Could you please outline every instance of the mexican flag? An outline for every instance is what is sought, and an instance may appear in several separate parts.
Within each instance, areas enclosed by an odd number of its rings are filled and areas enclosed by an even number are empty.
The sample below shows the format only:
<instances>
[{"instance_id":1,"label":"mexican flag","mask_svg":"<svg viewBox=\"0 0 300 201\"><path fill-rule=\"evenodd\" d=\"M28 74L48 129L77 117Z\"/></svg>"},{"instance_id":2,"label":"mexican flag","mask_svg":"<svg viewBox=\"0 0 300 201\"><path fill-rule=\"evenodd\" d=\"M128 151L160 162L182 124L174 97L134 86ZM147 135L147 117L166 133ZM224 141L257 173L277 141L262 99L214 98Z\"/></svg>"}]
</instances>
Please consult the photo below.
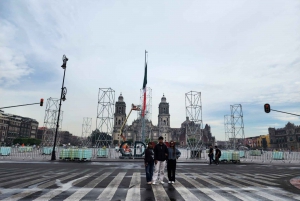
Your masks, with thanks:
<instances>
[{"instance_id":1,"label":"mexican flag","mask_svg":"<svg viewBox=\"0 0 300 201\"><path fill-rule=\"evenodd\" d=\"M147 78L147 63L145 63L145 71L144 75L143 88L144 97L143 101L142 116L143 117L144 117L146 108L146 92Z\"/></svg>"}]
</instances>

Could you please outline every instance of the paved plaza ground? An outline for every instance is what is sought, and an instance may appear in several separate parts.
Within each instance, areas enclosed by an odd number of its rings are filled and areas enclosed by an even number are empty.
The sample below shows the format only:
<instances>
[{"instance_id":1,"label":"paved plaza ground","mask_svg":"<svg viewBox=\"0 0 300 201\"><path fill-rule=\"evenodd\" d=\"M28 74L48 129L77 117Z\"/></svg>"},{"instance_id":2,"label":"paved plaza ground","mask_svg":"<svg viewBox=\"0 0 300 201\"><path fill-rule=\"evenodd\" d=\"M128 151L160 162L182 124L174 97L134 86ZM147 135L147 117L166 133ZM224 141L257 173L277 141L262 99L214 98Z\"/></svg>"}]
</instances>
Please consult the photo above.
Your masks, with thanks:
<instances>
[{"instance_id":1,"label":"paved plaza ground","mask_svg":"<svg viewBox=\"0 0 300 201\"><path fill-rule=\"evenodd\" d=\"M191 201L202 200L214 200L218 201L227 200L253 200L300 200L300 190L291 184L290 180L296 177L300 176L300 165L283 163L273 164L262 164L252 163L209 165L205 162L197 163L178 163L176 181L174 184L167 184L167 177L164 184L150 185L146 184L145 172L142 161L124 161L121 160L113 162L106 161L94 162L68 162L32 161L28 162L24 161L0 161L0 200L68 200L72 201L79 200L101 200L105 201L112 200L116 201L123 200L133 201L168 200L180 201L183 200Z\"/></svg>"}]
</instances>

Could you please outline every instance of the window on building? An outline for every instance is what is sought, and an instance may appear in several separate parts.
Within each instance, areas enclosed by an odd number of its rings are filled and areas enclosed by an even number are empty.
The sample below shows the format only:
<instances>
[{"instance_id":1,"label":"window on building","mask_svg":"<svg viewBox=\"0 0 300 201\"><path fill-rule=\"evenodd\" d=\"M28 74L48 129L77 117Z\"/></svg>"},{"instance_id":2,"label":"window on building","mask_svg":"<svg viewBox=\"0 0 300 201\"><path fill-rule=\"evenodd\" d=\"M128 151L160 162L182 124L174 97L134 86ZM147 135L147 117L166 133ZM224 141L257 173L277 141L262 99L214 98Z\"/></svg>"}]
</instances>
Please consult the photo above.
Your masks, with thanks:
<instances>
[{"instance_id":1,"label":"window on building","mask_svg":"<svg viewBox=\"0 0 300 201\"><path fill-rule=\"evenodd\" d=\"M118 123L118 125L121 125L121 120L119 120Z\"/></svg>"}]
</instances>

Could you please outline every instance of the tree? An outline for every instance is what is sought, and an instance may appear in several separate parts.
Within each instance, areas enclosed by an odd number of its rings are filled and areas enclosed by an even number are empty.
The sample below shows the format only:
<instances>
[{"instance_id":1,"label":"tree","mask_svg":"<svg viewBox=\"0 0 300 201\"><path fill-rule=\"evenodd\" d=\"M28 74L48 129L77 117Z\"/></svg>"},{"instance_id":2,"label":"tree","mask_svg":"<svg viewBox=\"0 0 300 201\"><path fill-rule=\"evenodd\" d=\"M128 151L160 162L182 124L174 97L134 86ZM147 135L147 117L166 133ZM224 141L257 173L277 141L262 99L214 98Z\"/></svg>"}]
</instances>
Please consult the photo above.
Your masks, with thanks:
<instances>
[{"instance_id":1,"label":"tree","mask_svg":"<svg viewBox=\"0 0 300 201\"><path fill-rule=\"evenodd\" d=\"M151 142L151 139L150 138L146 138L145 141L146 146L149 142Z\"/></svg>"},{"instance_id":2,"label":"tree","mask_svg":"<svg viewBox=\"0 0 300 201\"><path fill-rule=\"evenodd\" d=\"M29 146L36 145L40 145L41 141L41 140L33 138L17 138L13 140L13 144L18 144L16 143L20 144L29 145Z\"/></svg>"},{"instance_id":3,"label":"tree","mask_svg":"<svg viewBox=\"0 0 300 201\"><path fill-rule=\"evenodd\" d=\"M107 147L111 145L112 144L108 142L111 141L112 141L112 136L108 135L107 133L101 132L100 133L99 129L97 129L93 131L91 135L91 138L90 138L92 142L92 144L96 145L98 141L98 138L99 140L104 140L103 141L102 143L101 141L101 146L105 146ZM101 138L100 139L99 138L100 136L101 134Z\"/></svg>"}]
</instances>

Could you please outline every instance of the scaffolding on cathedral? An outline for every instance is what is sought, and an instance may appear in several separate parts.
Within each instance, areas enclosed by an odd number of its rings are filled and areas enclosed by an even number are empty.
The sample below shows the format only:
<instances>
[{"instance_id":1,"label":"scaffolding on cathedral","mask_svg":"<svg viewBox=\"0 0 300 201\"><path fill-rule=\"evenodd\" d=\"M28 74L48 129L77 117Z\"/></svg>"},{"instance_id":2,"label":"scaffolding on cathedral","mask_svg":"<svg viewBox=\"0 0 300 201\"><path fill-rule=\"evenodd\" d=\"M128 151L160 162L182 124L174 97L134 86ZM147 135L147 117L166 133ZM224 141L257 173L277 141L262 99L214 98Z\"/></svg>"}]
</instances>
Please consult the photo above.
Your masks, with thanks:
<instances>
[{"instance_id":1,"label":"scaffolding on cathedral","mask_svg":"<svg viewBox=\"0 0 300 201\"><path fill-rule=\"evenodd\" d=\"M202 113L201 92L191 91L185 94L185 99L186 117L188 117L189 121L190 122L187 122L186 132L186 136L187 144L191 151L191 158L195 158L200 156L203 144L202 138L203 136L203 131L202 126L203 128Z\"/></svg>"},{"instance_id":2,"label":"scaffolding on cathedral","mask_svg":"<svg viewBox=\"0 0 300 201\"><path fill-rule=\"evenodd\" d=\"M91 146L91 138L88 137L91 135L92 131L92 118L86 117L83 118L82 130L81 143L83 147L87 147Z\"/></svg>"},{"instance_id":3,"label":"scaffolding on cathedral","mask_svg":"<svg viewBox=\"0 0 300 201\"><path fill-rule=\"evenodd\" d=\"M95 146L98 148L107 147L112 145L112 139L113 141L112 135L113 127L115 104L115 92L113 89L109 88L99 88L98 99L97 113L96 124L96 129L100 132L96 140L95 141Z\"/></svg>"},{"instance_id":4,"label":"scaffolding on cathedral","mask_svg":"<svg viewBox=\"0 0 300 201\"><path fill-rule=\"evenodd\" d=\"M43 130L44 128L42 139L42 146L53 146L55 134L56 130L58 113L59 103L60 99L50 97L47 100L45 112ZM63 115L63 111L61 111L59 123L59 128L57 137L56 144L59 145L61 140L60 136L60 132L62 128Z\"/></svg>"},{"instance_id":5,"label":"scaffolding on cathedral","mask_svg":"<svg viewBox=\"0 0 300 201\"><path fill-rule=\"evenodd\" d=\"M233 105L230 105L231 115L225 115L224 118L225 135L225 139L227 144L227 149L233 149L235 150L240 146L244 145L244 141L245 137L244 130L243 113L241 104L237 104Z\"/></svg>"}]
</instances>

